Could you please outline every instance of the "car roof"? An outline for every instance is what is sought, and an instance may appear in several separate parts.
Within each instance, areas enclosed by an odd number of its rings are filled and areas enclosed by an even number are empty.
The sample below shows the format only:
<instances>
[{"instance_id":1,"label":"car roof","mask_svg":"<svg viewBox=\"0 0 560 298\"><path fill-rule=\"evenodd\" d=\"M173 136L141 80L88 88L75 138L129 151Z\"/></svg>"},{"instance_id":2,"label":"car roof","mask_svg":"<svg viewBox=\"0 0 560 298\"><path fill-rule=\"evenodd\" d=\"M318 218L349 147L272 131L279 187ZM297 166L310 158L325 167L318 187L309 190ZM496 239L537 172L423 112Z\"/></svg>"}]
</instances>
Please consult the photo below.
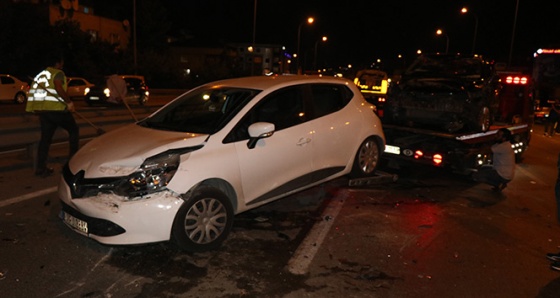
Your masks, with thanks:
<instances>
[{"instance_id":1,"label":"car roof","mask_svg":"<svg viewBox=\"0 0 560 298\"><path fill-rule=\"evenodd\" d=\"M204 84L206 86L227 86L244 88L265 90L266 89L285 86L295 85L305 83L331 83L352 85L351 81L345 78L329 77L314 75L279 75L277 76L256 76L236 78L217 81Z\"/></svg>"},{"instance_id":2,"label":"car roof","mask_svg":"<svg viewBox=\"0 0 560 298\"><path fill-rule=\"evenodd\" d=\"M124 79L127 78L131 78L138 79L143 81L145 80L144 76L138 75L117 75Z\"/></svg>"}]
</instances>

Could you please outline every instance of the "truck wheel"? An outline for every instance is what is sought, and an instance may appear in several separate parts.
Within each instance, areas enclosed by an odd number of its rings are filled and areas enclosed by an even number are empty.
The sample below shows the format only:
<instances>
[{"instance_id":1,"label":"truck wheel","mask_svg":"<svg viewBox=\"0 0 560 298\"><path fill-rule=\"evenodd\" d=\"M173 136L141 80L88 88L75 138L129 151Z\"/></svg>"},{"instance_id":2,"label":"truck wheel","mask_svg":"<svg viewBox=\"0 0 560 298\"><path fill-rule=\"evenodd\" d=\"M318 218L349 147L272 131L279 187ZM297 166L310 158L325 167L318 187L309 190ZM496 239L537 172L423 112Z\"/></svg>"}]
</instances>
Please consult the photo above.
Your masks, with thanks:
<instances>
[{"instance_id":1,"label":"truck wheel","mask_svg":"<svg viewBox=\"0 0 560 298\"><path fill-rule=\"evenodd\" d=\"M373 137L369 137L360 146L355 156L352 170L350 174L351 178L357 178L371 176L375 171L380 161L380 152L378 144Z\"/></svg>"},{"instance_id":2,"label":"truck wheel","mask_svg":"<svg viewBox=\"0 0 560 298\"><path fill-rule=\"evenodd\" d=\"M215 188L209 187L201 187L185 195L184 199L185 201L177 213L172 226L172 239L180 248L190 252L199 252L217 249L227 237L232 227L234 215L232 205L228 197L221 191Z\"/></svg>"}]
</instances>

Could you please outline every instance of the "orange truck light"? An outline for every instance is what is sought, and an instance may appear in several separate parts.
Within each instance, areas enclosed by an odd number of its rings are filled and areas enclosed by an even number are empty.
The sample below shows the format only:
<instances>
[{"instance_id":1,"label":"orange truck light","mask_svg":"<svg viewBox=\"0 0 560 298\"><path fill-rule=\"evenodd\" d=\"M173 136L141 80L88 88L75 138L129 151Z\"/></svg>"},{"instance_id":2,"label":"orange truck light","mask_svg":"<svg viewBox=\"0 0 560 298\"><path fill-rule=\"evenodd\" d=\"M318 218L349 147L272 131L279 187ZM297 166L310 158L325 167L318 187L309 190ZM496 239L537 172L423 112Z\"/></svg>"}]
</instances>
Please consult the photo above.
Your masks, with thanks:
<instances>
[{"instance_id":1,"label":"orange truck light","mask_svg":"<svg viewBox=\"0 0 560 298\"><path fill-rule=\"evenodd\" d=\"M436 165L441 165L443 161L443 156L439 154L435 154L432 158L433 163Z\"/></svg>"}]
</instances>

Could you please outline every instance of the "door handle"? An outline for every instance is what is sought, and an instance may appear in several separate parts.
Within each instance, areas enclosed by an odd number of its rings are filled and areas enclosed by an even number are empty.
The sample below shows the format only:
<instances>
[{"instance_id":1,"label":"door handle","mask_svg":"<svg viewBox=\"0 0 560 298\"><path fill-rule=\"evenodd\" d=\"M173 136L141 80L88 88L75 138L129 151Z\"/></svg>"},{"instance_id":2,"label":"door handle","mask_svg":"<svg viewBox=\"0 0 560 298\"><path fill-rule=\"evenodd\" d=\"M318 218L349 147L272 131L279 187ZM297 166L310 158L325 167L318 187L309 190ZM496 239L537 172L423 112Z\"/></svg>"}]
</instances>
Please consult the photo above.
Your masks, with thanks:
<instances>
[{"instance_id":1,"label":"door handle","mask_svg":"<svg viewBox=\"0 0 560 298\"><path fill-rule=\"evenodd\" d=\"M311 142L311 139L309 138L300 138L296 145L299 146L303 146Z\"/></svg>"}]
</instances>

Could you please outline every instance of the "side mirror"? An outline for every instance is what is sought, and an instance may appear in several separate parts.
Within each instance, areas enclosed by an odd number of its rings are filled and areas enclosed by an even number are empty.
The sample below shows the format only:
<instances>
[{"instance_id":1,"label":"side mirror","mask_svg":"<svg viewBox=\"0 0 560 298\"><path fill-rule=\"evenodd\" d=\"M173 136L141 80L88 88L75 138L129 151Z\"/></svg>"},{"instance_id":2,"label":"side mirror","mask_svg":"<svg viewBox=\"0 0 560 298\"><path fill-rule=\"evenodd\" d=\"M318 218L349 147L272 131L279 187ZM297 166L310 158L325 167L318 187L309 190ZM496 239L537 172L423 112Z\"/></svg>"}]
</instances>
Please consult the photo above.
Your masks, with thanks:
<instances>
[{"instance_id":1,"label":"side mirror","mask_svg":"<svg viewBox=\"0 0 560 298\"><path fill-rule=\"evenodd\" d=\"M256 145L258 141L258 140L272 136L274 132L275 128L274 124L266 122L258 122L251 124L248 129L249 134L250 138L247 144L248 149L253 149Z\"/></svg>"}]
</instances>

